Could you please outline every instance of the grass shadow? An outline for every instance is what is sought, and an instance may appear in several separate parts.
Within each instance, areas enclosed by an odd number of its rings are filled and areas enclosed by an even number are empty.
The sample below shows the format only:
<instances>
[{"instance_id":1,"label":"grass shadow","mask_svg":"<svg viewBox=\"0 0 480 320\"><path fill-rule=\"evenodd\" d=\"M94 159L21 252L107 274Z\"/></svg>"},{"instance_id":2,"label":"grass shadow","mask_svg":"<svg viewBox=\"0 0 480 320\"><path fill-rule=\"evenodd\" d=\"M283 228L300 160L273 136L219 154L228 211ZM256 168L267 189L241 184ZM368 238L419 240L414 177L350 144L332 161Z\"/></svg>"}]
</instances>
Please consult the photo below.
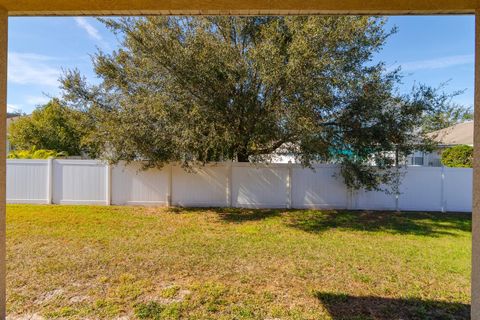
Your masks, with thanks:
<instances>
[{"instance_id":1,"label":"grass shadow","mask_svg":"<svg viewBox=\"0 0 480 320\"><path fill-rule=\"evenodd\" d=\"M358 231L370 231L375 232L380 231L399 234L409 234L429 236L454 235L459 231L471 232L471 214L467 213L398 212L370 211L339 211L335 210L325 211L310 210L301 212L297 211L293 211L286 214L287 218L286 223L290 227L313 233L318 233L326 231L330 229L338 229Z\"/></svg>"},{"instance_id":2,"label":"grass shadow","mask_svg":"<svg viewBox=\"0 0 480 320\"><path fill-rule=\"evenodd\" d=\"M173 207L168 209L168 212L177 214L188 213L215 213L221 221L232 223L239 223L253 221L259 221L277 217L279 222L289 227L311 233L321 233L332 229L357 231L384 232L396 234L408 234L426 236L458 235L458 231L471 232L471 213L412 212L370 211L326 210L258 209L230 208L191 208Z\"/></svg>"},{"instance_id":3,"label":"grass shadow","mask_svg":"<svg viewBox=\"0 0 480 320\"><path fill-rule=\"evenodd\" d=\"M273 217L281 216L283 211L276 209L255 209L233 208L187 208L173 207L169 208L169 212L174 213L200 213L211 212L217 214L219 218L223 221L233 223L239 223L251 221L259 221Z\"/></svg>"},{"instance_id":4,"label":"grass shadow","mask_svg":"<svg viewBox=\"0 0 480 320\"><path fill-rule=\"evenodd\" d=\"M315 297L320 301L330 314L333 320L391 320L410 319L408 320L447 319L455 320L464 319L470 319L470 305L466 304L429 300L422 300L413 298L407 299L388 298L369 296L354 296L343 294L316 292Z\"/></svg>"}]
</instances>

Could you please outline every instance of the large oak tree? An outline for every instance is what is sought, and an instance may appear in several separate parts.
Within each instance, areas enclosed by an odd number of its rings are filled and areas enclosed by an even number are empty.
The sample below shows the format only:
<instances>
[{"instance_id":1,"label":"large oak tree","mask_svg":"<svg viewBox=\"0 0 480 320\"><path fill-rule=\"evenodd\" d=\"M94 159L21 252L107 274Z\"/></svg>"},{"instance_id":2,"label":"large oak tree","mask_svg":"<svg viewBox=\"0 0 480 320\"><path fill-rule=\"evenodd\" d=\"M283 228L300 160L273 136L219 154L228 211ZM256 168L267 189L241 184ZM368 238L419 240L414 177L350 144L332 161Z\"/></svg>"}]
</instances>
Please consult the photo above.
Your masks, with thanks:
<instances>
[{"instance_id":1,"label":"large oak tree","mask_svg":"<svg viewBox=\"0 0 480 320\"><path fill-rule=\"evenodd\" d=\"M393 30L386 30L384 18L345 16L311 16L307 17L151 17L101 20L119 37L121 48L113 52L98 52L93 57L96 73L102 81L99 85L89 86L78 71L67 72L62 80L67 103L86 110L96 127L92 139L103 148L105 157L114 162L143 160L146 167L160 167L169 161L179 161L188 166L223 160L250 161L268 161L271 155L280 148L295 155L302 164L308 166L315 162L335 162L340 164L346 183L352 187L376 188L395 179L395 157L391 154L404 155L429 145L419 130L422 116L432 108L432 98L428 89L419 86L408 95L398 93L399 70L387 71L383 63L376 63L372 60ZM372 160L377 166L371 167Z\"/></svg>"}]
</instances>

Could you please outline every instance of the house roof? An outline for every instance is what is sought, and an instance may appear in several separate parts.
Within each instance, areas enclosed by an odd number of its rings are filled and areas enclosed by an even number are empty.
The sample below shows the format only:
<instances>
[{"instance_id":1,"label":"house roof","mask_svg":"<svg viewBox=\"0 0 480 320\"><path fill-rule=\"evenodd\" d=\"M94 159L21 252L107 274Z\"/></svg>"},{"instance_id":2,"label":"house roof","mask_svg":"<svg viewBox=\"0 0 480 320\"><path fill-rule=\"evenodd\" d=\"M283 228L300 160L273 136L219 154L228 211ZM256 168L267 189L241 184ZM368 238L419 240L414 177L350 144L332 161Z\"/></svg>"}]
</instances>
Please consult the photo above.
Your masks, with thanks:
<instances>
[{"instance_id":1,"label":"house roof","mask_svg":"<svg viewBox=\"0 0 480 320\"><path fill-rule=\"evenodd\" d=\"M473 141L474 121L469 121L463 123L457 124L450 127L429 133L428 136L432 138L439 143L445 145L463 145L461 144L469 145L473 145Z\"/></svg>"},{"instance_id":2,"label":"house roof","mask_svg":"<svg viewBox=\"0 0 480 320\"><path fill-rule=\"evenodd\" d=\"M12 116L14 117L9 117L6 119L7 123L7 127L8 129L9 125L17 120L21 117L23 116Z\"/></svg>"}]
</instances>

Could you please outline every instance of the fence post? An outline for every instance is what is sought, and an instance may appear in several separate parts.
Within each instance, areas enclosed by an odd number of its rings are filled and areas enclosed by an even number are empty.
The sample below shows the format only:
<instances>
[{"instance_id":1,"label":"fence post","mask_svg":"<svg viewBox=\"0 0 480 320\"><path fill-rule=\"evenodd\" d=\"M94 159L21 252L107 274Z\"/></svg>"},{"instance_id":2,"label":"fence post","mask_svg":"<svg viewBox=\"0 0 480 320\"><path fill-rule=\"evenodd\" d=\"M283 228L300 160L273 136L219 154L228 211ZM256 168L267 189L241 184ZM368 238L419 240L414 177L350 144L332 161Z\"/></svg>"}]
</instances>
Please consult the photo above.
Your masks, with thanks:
<instances>
[{"instance_id":1,"label":"fence post","mask_svg":"<svg viewBox=\"0 0 480 320\"><path fill-rule=\"evenodd\" d=\"M445 193L445 186L444 188L445 180L445 168L442 164L441 171L441 212L444 213L446 212L446 208Z\"/></svg>"},{"instance_id":2,"label":"fence post","mask_svg":"<svg viewBox=\"0 0 480 320\"><path fill-rule=\"evenodd\" d=\"M347 209L350 210L354 210L354 198L356 194L356 191L352 188L347 188Z\"/></svg>"},{"instance_id":3,"label":"fence post","mask_svg":"<svg viewBox=\"0 0 480 320\"><path fill-rule=\"evenodd\" d=\"M167 207L171 207L172 205L172 192L173 168L173 164L171 163L169 164L168 173L168 183L166 199L166 203Z\"/></svg>"},{"instance_id":4,"label":"fence post","mask_svg":"<svg viewBox=\"0 0 480 320\"><path fill-rule=\"evenodd\" d=\"M53 202L53 160L54 162L53 158L48 158L47 180L47 204L52 204Z\"/></svg>"},{"instance_id":5,"label":"fence post","mask_svg":"<svg viewBox=\"0 0 480 320\"><path fill-rule=\"evenodd\" d=\"M290 161L288 161L288 173L286 182L287 190L287 208L290 209L292 208L292 173L293 169L292 168L292 162Z\"/></svg>"},{"instance_id":6,"label":"fence post","mask_svg":"<svg viewBox=\"0 0 480 320\"><path fill-rule=\"evenodd\" d=\"M226 193L226 199L227 207L232 207L232 163L230 160L227 164L227 174Z\"/></svg>"},{"instance_id":7,"label":"fence post","mask_svg":"<svg viewBox=\"0 0 480 320\"><path fill-rule=\"evenodd\" d=\"M107 206L111 205L112 186L111 181L111 165L107 163L106 168L106 201L105 201Z\"/></svg>"}]
</instances>

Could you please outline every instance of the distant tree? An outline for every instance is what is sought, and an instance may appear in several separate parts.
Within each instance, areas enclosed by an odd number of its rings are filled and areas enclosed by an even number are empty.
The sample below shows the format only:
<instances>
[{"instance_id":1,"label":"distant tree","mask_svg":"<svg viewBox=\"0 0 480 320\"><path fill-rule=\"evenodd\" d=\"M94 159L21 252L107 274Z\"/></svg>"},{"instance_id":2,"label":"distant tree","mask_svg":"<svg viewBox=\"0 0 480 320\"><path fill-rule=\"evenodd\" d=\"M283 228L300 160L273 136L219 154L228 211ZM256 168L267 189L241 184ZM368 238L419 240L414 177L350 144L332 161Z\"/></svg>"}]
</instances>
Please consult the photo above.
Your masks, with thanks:
<instances>
[{"instance_id":1,"label":"distant tree","mask_svg":"<svg viewBox=\"0 0 480 320\"><path fill-rule=\"evenodd\" d=\"M82 138L86 135L87 129L85 126L84 116L80 111L72 109L60 103L59 99L52 99L50 102L34 110L30 116L21 117L11 124L8 129L9 135L9 140L13 148L17 150L39 150L43 149L50 150L57 152L65 152L71 155L80 155L82 151Z\"/></svg>"},{"instance_id":2,"label":"distant tree","mask_svg":"<svg viewBox=\"0 0 480 320\"><path fill-rule=\"evenodd\" d=\"M472 168L473 162L473 147L466 145L459 145L452 147L448 148L443 151L441 157L441 161L444 166L451 167Z\"/></svg>"},{"instance_id":3,"label":"distant tree","mask_svg":"<svg viewBox=\"0 0 480 320\"><path fill-rule=\"evenodd\" d=\"M443 84L438 88L424 87L426 100L429 100L430 107L423 116L422 129L424 133L428 133L449 127L462 122L468 121L473 119L473 112L472 108L460 105L452 101L453 97L462 93L464 91L459 91L452 94L448 94L440 93L444 86Z\"/></svg>"},{"instance_id":4,"label":"distant tree","mask_svg":"<svg viewBox=\"0 0 480 320\"><path fill-rule=\"evenodd\" d=\"M427 88L417 88L408 95L398 95L396 87L400 79L399 71L387 72L383 63L372 64L373 55L381 49L392 30L385 30L385 18L345 16L310 16L306 17L154 17L101 20L122 40L122 48L109 54L99 51L93 58L96 74L103 80L99 85L89 86L78 71L68 71L62 80L66 102L88 112L96 125L94 138L103 150L103 156L112 162L143 160L145 167L160 167L171 161L178 161L189 167L219 160L254 161L269 161L272 153L279 148L292 153L306 167L317 161L335 161L341 165L344 179L349 187L376 189L395 180L396 171L391 152L395 150L402 155L429 148L432 143L420 133L422 116L431 110ZM376 168L369 165L372 160L377 164Z\"/></svg>"}]
</instances>

